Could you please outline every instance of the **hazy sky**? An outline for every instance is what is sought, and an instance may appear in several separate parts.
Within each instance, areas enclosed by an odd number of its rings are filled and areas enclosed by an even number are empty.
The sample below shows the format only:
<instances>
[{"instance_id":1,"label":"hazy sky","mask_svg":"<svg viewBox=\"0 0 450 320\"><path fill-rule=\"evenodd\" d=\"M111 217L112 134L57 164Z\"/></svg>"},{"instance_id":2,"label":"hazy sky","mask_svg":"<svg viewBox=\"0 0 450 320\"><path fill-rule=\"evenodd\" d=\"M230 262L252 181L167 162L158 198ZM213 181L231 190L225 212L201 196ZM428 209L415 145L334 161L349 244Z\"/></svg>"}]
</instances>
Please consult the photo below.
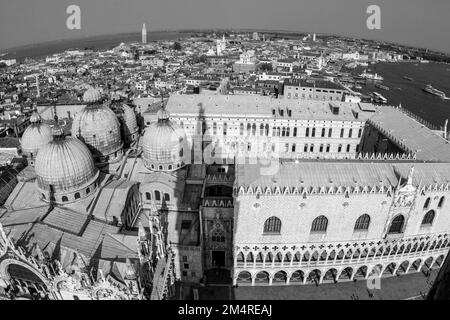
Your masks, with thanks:
<instances>
[{"instance_id":1,"label":"hazy sky","mask_svg":"<svg viewBox=\"0 0 450 320\"><path fill-rule=\"evenodd\" d=\"M23 45L67 38L77 38L87 36L131 32L139 32L145 21L148 31L155 30L191 28L253 28L280 29L307 32L343 34L385 40L450 52L450 0L268 0L0 0L0 49ZM66 25L66 7L71 4L79 5L81 9L81 30L67 30ZM366 8L371 4L379 5L381 9L381 30L368 30L366 26L367 15Z\"/></svg>"}]
</instances>

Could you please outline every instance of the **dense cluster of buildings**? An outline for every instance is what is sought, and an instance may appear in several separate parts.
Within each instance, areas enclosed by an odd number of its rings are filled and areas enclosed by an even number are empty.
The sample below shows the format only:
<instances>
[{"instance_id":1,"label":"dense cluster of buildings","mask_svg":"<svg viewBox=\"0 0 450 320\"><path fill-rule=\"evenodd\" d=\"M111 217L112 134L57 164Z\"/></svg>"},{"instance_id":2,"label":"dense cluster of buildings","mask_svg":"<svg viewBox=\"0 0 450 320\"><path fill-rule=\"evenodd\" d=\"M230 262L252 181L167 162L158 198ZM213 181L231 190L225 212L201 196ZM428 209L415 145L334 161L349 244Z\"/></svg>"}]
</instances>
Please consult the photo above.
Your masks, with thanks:
<instances>
[{"instance_id":1,"label":"dense cluster of buildings","mask_svg":"<svg viewBox=\"0 0 450 320\"><path fill-rule=\"evenodd\" d=\"M16 101L2 105L5 114L19 121L14 130L5 126L5 138L20 137L4 164L11 178L0 186L3 204L0 214L0 286L8 295L54 299L173 299L179 283L206 284L219 274L236 285L283 285L336 282L406 274L441 266L450 246L449 192L450 182L450 150L447 128L432 130L410 117L401 107L381 106L366 102L345 100L349 91L337 81L306 75L306 70L322 69L333 59L319 47L323 44L313 35L307 55L301 41L273 41L261 35L225 37L215 42L187 40L182 42L184 55L167 42L148 43L143 31L142 45L121 45L108 52L97 53L75 50L20 66L3 77L3 86L10 87L20 69L32 68L36 74L48 63L57 69L72 66L76 75L56 72L50 86L41 82L42 74L25 83ZM206 52L215 48L216 52L199 61L188 63L195 52ZM160 74L142 84L149 70ZM269 64L276 66L270 71L257 69ZM237 61L228 57L238 53Z\"/></svg>"}]
</instances>

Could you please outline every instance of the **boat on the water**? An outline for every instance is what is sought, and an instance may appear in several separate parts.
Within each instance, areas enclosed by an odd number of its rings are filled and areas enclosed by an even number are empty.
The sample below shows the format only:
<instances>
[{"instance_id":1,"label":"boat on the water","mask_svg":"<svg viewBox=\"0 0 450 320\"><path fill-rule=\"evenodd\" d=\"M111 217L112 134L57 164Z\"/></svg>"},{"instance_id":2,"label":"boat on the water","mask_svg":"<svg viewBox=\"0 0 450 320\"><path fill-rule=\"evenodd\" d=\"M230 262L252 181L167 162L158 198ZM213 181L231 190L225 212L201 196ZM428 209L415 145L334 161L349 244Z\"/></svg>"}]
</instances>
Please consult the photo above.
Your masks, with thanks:
<instances>
[{"instance_id":1,"label":"boat on the water","mask_svg":"<svg viewBox=\"0 0 450 320\"><path fill-rule=\"evenodd\" d=\"M432 86L433 85L429 84L424 88L422 90L433 95L437 96L441 98L446 98L446 96L444 92L432 87Z\"/></svg>"},{"instance_id":2,"label":"boat on the water","mask_svg":"<svg viewBox=\"0 0 450 320\"><path fill-rule=\"evenodd\" d=\"M384 85L380 84L376 83L378 84L375 84L375 87L385 90L390 90L390 88Z\"/></svg>"},{"instance_id":3,"label":"boat on the water","mask_svg":"<svg viewBox=\"0 0 450 320\"><path fill-rule=\"evenodd\" d=\"M359 77L366 78L364 79L377 80L383 80L383 77L379 75L376 73L374 74L368 73L364 71L364 72L359 75Z\"/></svg>"},{"instance_id":4,"label":"boat on the water","mask_svg":"<svg viewBox=\"0 0 450 320\"><path fill-rule=\"evenodd\" d=\"M407 76L403 76L403 78L407 80L411 81L415 80L412 78Z\"/></svg>"},{"instance_id":5,"label":"boat on the water","mask_svg":"<svg viewBox=\"0 0 450 320\"><path fill-rule=\"evenodd\" d=\"M383 96L381 94L377 92L373 92L370 96L371 96L373 102L383 104L387 104L388 100Z\"/></svg>"}]
</instances>

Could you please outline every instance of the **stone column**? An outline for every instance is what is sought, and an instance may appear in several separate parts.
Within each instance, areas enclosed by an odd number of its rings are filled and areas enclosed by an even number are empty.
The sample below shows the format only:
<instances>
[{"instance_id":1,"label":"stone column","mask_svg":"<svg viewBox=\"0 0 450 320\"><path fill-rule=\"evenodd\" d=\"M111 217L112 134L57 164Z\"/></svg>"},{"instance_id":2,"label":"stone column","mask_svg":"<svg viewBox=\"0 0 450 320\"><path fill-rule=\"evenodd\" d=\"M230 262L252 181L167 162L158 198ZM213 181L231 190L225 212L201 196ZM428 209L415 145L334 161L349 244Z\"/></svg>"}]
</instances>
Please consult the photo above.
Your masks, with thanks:
<instances>
[{"instance_id":1,"label":"stone column","mask_svg":"<svg viewBox=\"0 0 450 320\"><path fill-rule=\"evenodd\" d=\"M399 263L394 269L393 273L392 274L392 275L396 275L401 265Z\"/></svg>"},{"instance_id":2,"label":"stone column","mask_svg":"<svg viewBox=\"0 0 450 320\"><path fill-rule=\"evenodd\" d=\"M413 260L413 262L408 264L408 266L405 271L405 275L406 274L410 271L409 270L414 262Z\"/></svg>"}]
</instances>

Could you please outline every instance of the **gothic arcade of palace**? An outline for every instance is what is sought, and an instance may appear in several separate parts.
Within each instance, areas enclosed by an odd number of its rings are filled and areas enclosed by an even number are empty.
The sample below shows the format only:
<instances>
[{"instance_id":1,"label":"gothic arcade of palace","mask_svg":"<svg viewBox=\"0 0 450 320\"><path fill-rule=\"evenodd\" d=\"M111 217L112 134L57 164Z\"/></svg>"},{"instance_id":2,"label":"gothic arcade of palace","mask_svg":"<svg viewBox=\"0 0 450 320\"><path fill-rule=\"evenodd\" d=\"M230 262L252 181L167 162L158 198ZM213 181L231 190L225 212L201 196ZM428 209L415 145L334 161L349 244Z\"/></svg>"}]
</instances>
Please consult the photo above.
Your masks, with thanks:
<instances>
[{"instance_id":1,"label":"gothic arcade of palace","mask_svg":"<svg viewBox=\"0 0 450 320\"><path fill-rule=\"evenodd\" d=\"M172 95L160 110L150 108L138 117L132 107L116 99L106 99L98 90L90 89L84 95L85 108L71 112L71 136L66 135L59 124L34 113L29 127L22 137L22 152L29 165L18 175L18 182L0 213L0 284L24 295L36 293L55 299L164 299L173 297L176 281L197 283L207 281L218 269L236 285L288 285L348 281L373 277L387 277L440 267L449 249L450 215L450 145L446 139L446 131L432 131L407 115L401 107L381 107L365 103L328 102L279 99L249 96Z\"/></svg>"}]
</instances>

